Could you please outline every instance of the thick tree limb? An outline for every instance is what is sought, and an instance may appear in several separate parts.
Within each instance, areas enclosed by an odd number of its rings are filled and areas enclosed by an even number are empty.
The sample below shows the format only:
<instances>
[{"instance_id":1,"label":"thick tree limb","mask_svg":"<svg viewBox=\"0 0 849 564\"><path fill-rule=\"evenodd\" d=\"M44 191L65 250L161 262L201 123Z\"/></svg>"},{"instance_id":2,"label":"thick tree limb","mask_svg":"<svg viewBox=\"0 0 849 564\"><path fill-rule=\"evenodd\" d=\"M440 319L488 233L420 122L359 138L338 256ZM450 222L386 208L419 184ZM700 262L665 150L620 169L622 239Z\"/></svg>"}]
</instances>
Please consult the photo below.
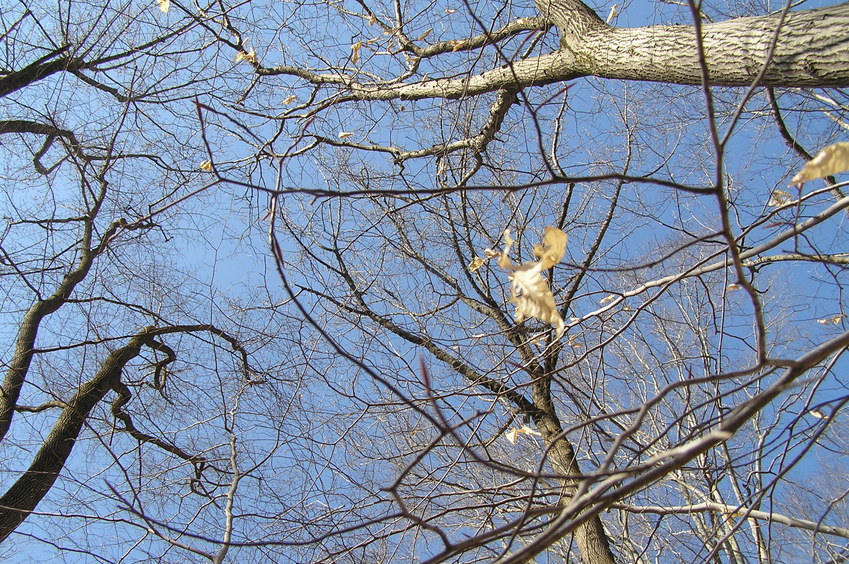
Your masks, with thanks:
<instances>
[{"instance_id":1,"label":"thick tree limb","mask_svg":"<svg viewBox=\"0 0 849 564\"><path fill-rule=\"evenodd\" d=\"M33 459L29 467L0 498L0 542L6 539L28 516L49 491L63 469L84 424L95 405L101 401L110 390L114 390L118 396L111 406L113 414L124 423L125 429L137 440L153 444L196 465L202 465L204 461L202 457L190 454L177 447L157 438L139 431L122 408L130 399L130 391L121 380L122 373L127 364L139 355L144 345L159 351L160 345L153 337L176 333L208 332L225 339L243 359L246 353L237 340L211 324L146 327L130 339L128 343L112 352L106 359L92 378L81 385L71 399L67 402L53 427Z\"/></svg>"},{"instance_id":2,"label":"thick tree limb","mask_svg":"<svg viewBox=\"0 0 849 564\"><path fill-rule=\"evenodd\" d=\"M0 78L0 99L22 88L58 72L78 70L86 67L85 63L79 59L69 57L67 54L71 47L67 44L54 50L23 68L19 70L11 72Z\"/></svg>"},{"instance_id":3,"label":"thick tree limb","mask_svg":"<svg viewBox=\"0 0 849 564\"><path fill-rule=\"evenodd\" d=\"M317 73L298 67L256 68L259 75L294 75L315 85L337 86L342 90L340 100L377 100L441 98L453 99L506 89L516 89L565 81L585 76L694 85L702 84L702 73L697 48L695 27L686 25L619 28L609 26L578 0L558 0L540 8L561 30L561 49L554 53L512 62L505 66L462 78L423 79L406 83L363 83L345 72ZM764 86L799 87L849 87L849 37L844 31L849 28L849 2L832 7L788 13L782 23L780 15L738 18L702 26L702 39L710 84L721 86L750 86L765 65L776 27L781 26L774 54L760 83Z\"/></svg>"},{"instance_id":4,"label":"thick tree limb","mask_svg":"<svg viewBox=\"0 0 849 564\"><path fill-rule=\"evenodd\" d=\"M93 378L81 386L62 412L26 472L22 474L0 499L0 541L5 540L27 517L52 487L72 450L74 444L91 410L105 395L119 378L125 365L139 355L141 348L150 335L151 328L146 328L130 340L128 344L114 351L109 355Z\"/></svg>"},{"instance_id":5,"label":"thick tree limb","mask_svg":"<svg viewBox=\"0 0 849 564\"><path fill-rule=\"evenodd\" d=\"M782 23L780 14L757 17L745 17L701 26L708 78L712 85L749 86L767 63L767 55L776 30L780 24L775 51L761 82L763 86L821 87L849 85L849 37L845 32L849 24L849 2L826 8L788 13ZM577 71L601 77L685 84L701 84L701 71L696 45L695 27L691 26L651 26L631 29L619 28L600 29L589 33L574 45L566 44L566 50L574 53Z\"/></svg>"},{"instance_id":6,"label":"thick tree limb","mask_svg":"<svg viewBox=\"0 0 849 564\"><path fill-rule=\"evenodd\" d=\"M10 427L19 395L30 367L35 351L35 343L39 329L43 320L62 306L79 283L85 278L92 266L96 257L105 249L109 241L117 232L119 228L126 226L126 221L122 219L113 222L105 231L99 243L93 247L92 242L94 230L93 220L99 208L99 203L89 215L90 219L86 222L79 251L80 257L78 264L64 276L54 293L48 297L39 299L28 309L21 322L16 339L14 353L7 363L7 369L0 390L0 441L4 438Z\"/></svg>"}]
</instances>

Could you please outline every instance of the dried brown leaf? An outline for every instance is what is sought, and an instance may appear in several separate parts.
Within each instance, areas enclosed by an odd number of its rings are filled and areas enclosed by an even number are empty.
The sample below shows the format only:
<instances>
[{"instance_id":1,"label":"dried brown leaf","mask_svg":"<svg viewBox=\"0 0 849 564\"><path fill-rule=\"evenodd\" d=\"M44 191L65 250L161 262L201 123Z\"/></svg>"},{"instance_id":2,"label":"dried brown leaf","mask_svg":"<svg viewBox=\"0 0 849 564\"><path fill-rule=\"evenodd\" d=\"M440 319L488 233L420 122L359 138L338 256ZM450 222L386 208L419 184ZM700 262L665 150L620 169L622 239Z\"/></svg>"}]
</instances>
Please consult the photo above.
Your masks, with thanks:
<instances>
[{"instance_id":1,"label":"dried brown leaf","mask_svg":"<svg viewBox=\"0 0 849 564\"><path fill-rule=\"evenodd\" d=\"M252 47L249 51L245 52L244 50L238 52L235 57L235 62L238 63L244 61L248 62L252 64L256 64L258 60L254 49Z\"/></svg>"},{"instance_id":2,"label":"dried brown leaf","mask_svg":"<svg viewBox=\"0 0 849 564\"><path fill-rule=\"evenodd\" d=\"M542 269L552 267L565 253L566 234L557 228L546 227L546 234L542 244L535 246L534 253L541 261L528 261L516 266L507 255L514 241L508 228L504 233L505 247L498 261L499 267L510 272L508 279L511 284L511 302L516 306L515 321L520 324L526 317L532 317L552 325L557 329L558 337L565 331L565 325L558 311L547 281L542 275Z\"/></svg>"},{"instance_id":3,"label":"dried brown leaf","mask_svg":"<svg viewBox=\"0 0 849 564\"><path fill-rule=\"evenodd\" d=\"M814 158L805 165L802 169L791 181L791 185L802 185L803 183L816 178L821 178L849 170L849 142L840 142L829 146L820 151Z\"/></svg>"},{"instance_id":4,"label":"dried brown leaf","mask_svg":"<svg viewBox=\"0 0 849 564\"><path fill-rule=\"evenodd\" d=\"M362 41L358 41L351 46L352 55L351 56L351 60L352 64L357 64L359 60L360 56L359 54L360 50L365 43Z\"/></svg>"},{"instance_id":5,"label":"dried brown leaf","mask_svg":"<svg viewBox=\"0 0 849 564\"><path fill-rule=\"evenodd\" d=\"M817 322L824 325L835 325L839 323L846 316L843 314L839 314L834 316L826 318L818 319Z\"/></svg>"},{"instance_id":6,"label":"dried brown leaf","mask_svg":"<svg viewBox=\"0 0 849 564\"><path fill-rule=\"evenodd\" d=\"M780 189L776 189L772 194L767 204L768 206L775 207L779 207L788 203L793 200L792 196L787 192Z\"/></svg>"}]
</instances>

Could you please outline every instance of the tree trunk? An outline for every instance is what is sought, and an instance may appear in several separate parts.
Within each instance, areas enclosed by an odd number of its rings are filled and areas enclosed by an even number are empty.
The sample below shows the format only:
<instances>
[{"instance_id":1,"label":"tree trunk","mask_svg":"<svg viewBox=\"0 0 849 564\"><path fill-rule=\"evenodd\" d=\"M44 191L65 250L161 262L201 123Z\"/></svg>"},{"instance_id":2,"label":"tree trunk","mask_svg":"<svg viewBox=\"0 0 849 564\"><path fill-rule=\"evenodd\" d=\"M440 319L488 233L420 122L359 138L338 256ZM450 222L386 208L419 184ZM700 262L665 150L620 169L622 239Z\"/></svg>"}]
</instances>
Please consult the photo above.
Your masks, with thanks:
<instances>
[{"instance_id":1,"label":"tree trunk","mask_svg":"<svg viewBox=\"0 0 849 564\"><path fill-rule=\"evenodd\" d=\"M542 415L536 422L549 448L549 455L555 469L561 474L568 477L563 480L564 489L571 492L577 484L577 480L569 479L568 476L577 476L581 474L572 445L564 436L559 422L554 415ZM610 547L608 538L599 516L595 516L577 528L574 536L582 561L588 564L613 564L615 559Z\"/></svg>"},{"instance_id":2,"label":"tree trunk","mask_svg":"<svg viewBox=\"0 0 849 564\"><path fill-rule=\"evenodd\" d=\"M111 353L95 376L89 381L82 385L63 410L53 428L36 454L30 466L0 498L0 543L4 540L25 520L51 488L63 467L72 450L74 444L91 410L105 395L111 389L114 382L118 380L125 365L139 354L142 345L148 337L147 332L143 332L130 340L128 344Z\"/></svg>"},{"instance_id":3,"label":"tree trunk","mask_svg":"<svg viewBox=\"0 0 849 564\"><path fill-rule=\"evenodd\" d=\"M183 452L177 447L138 431L134 427L130 418L122 413L120 407L129 399L129 392L121 380L122 372L127 364L139 355L143 346L161 351L168 348L152 339L159 335L197 331L207 331L224 339L240 354L247 370L246 352L237 341L212 325L201 324L197 325L178 325L163 327L146 327L130 339L126 345L111 352L91 379L81 385L64 407L55 424L34 457L29 467L9 488L0 498L0 542L6 539L28 516L50 490L61 472L92 409L112 390L118 393L117 403L113 403L113 414L124 423L125 430L140 442L148 442L191 462L197 462L203 460ZM171 356L158 363L157 368L173 361L173 351Z\"/></svg>"},{"instance_id":4,"label":"tree trunk","mask_svg":"<svg viewBox=\"0 0 849 564\"><path fill-rule=\"evenodd\" d=\"M24 316L16 338L15 351L6 371L0 390L0 442L4 439L9 430L20 393L27 376L35 351L35 343L40 325L47 316L57 311L66 301L76 287L87 275L97 255L105 249L105 243L126 223L123 219L112 222L103 235L102 243L93 249L92 238L94 231L93 221L100 207L100 201L97 201L89 213L89 219L84 226L80 248L80 262L64 276L54 293L45 299L40 299L29 308ZM21 121L15 127L24 128Z\"/></svg>"}]
</instances>

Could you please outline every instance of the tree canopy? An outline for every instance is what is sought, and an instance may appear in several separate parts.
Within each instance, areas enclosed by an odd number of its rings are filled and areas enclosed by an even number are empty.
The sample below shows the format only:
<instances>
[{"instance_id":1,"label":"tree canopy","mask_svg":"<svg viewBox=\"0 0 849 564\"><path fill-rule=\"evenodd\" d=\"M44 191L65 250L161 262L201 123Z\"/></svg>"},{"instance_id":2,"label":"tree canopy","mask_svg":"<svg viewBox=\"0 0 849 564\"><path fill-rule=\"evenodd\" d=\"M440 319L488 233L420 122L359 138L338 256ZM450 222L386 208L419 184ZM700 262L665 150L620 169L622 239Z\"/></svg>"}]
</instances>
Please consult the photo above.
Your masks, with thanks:
<instances>
[{"instance_id":1,"label":"tree canopy","mask_svg":"<svg viewBox=\"0 0 849 564\"><path fill-rule=\"evenodd\" d=\"M69 561L407 562L822 561L847 555L847 328L842 280L848 261L844 171L849 167L849 4L710 1L608 3L360 0L211 2L23 0L0 13L0 149L2 153L2 383L0 387L0 555L60 555Z\"/></svg>"}]
</instances>

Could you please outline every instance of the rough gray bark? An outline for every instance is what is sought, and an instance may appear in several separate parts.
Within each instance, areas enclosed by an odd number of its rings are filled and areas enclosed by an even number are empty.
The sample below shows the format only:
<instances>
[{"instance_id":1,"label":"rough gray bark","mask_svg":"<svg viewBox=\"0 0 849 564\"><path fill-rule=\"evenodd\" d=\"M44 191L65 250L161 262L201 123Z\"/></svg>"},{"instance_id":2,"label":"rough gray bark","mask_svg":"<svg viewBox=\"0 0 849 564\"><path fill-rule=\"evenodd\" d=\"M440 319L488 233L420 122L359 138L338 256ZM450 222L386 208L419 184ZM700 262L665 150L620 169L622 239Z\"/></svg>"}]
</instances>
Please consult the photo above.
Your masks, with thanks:
<instances>
[{"instance_id":1,"label":"rough gray bark","mask_svg":"<svg viewBox=\"0 0 849 564\"><path fill-rule=\"evenodd\" d=\"M121 410L131 397L129 389L120 378L127 364L139 355L143 347L172 353L156 366L157 373L176 358L170 348L155 340L157 336L178 333L207 332L228 342L241 358L248 376L247 353L236 339L213 325L203 324L161 327L146 327L130 339L128 343L112 352L104 361L95 375L88 381L79 386L72 398L63 404L62 411L50 432L35 455L29 467L9 488L0 498L0 544L4 541L28 516L50 490L62 470L91 411L110 391L114 391L117 397L112 405L112 414L124 424L124 430L140 442L149 443L195 464L204 464L203 459L163 440L144 433L135 428L130 416Z\"/></svg>"},{"instance_id":2,"label":"rough gray bark","mask_svg":"<svg viewBox=\"0 0 849 564\"><path fill-rule=\"evenodd\" d=\"M15 343L15 351L9 362L0 390L0 441L4 438L10 427L20 392L32 362L38 330L43 320L64 305L76 286L85 278L97 256L105 249L108 242L118 229L127 224L123 219L113 222L106 231L97 247L91 247L94 229L93 219L99 209L99 203L90 213L84 229L80 249L80 260L73 270L66 274L53 294L37 301L29 308L22 321Z\"/></svg>"},{"instance_id":3,"label":"rough gray bark","mask_svg":"<svg viewBox=\"0 0 849 564\"><path fill-rule=\"evenodd\" d=\"M82 385L69 401L33 459L27 471L22 474L0 499L0 543L4 540L24 521L50 489L61 471L92 408L100 401L119 379L124 366L139 354L144 342L150 338L151 330L146 329L131 339L128 344L112 352L92 379Z\"/></svg>"},{"instance_id":4,"label":"rough gray bark","mask_svg":"<svg viewBox=\"0 0 849 564\"><path fill-rule=\"evenodd\" d=\"M807 87L848 86L849 79L849 4L844 4L826 8L758 17L745 17L701 26L701 38L709 83L714 85L747 86L753 83L766 64L766 71L760 83L766 86ZM702 72L695 26L654 26L630 29L610 27L601 23L582 34L563 32L562 48L574 57L571 66L578 73L602 77L684 84L702 84ZM775 50L770 59L769 52L774 42Z\"/></svg>"},{"instance_id":5,"label":"rough gray bark","mask_svg":"<svg viewBox=\"0 0 849 564\"><path fill-rule=\"evenodd\" d=\"M545 19L555 24L560 32L562 49L554 53L512 62L499 68L463 78L424 79L413 82L366 84L345 73L315 73L301 68L282 66L267 69L258 64L256 71L263 75L285 74L299 77L313 84L336 85L348 92L342 99L375 100L442 98L452 99L500 90L555 83L587 76L691 85L700 85L703 81L702 68L697 47L697 27L689 25L618 28L607 25L580 0L539 1L537 5ZM767 69L759 83L763 86L798 87L849 87L849 37L844 31L849 28L849 3L832 7L756 17L745 17L701 26L701 39L709 84L727 86L749 86L755 81L766 63ZM478 48L476 38L463 42L463 49ZM771 59L768 53L775 37L777 41ZM420 50L421 56L431 56L424 50Z\"/></svg>"},{"instance_id":6,"label":"rough gray bark","mask_svg":"<svg viewBox=\"0 0 849 564\"><path fill-rule=\"evenodd\" d=\"M549 450L549 455L556 470L564 476L577 476L581 474L572 444L565 437L559 422L554 413L548 413L535 420L537 427L543 435ZM597 514L575 529L574 538L583 562L594 564L613 564L616 560L611 550L609 540L600 518ZM563 482L567 495L578 485L578 481L564 478Z\"/></svg>"}]
</instances>

